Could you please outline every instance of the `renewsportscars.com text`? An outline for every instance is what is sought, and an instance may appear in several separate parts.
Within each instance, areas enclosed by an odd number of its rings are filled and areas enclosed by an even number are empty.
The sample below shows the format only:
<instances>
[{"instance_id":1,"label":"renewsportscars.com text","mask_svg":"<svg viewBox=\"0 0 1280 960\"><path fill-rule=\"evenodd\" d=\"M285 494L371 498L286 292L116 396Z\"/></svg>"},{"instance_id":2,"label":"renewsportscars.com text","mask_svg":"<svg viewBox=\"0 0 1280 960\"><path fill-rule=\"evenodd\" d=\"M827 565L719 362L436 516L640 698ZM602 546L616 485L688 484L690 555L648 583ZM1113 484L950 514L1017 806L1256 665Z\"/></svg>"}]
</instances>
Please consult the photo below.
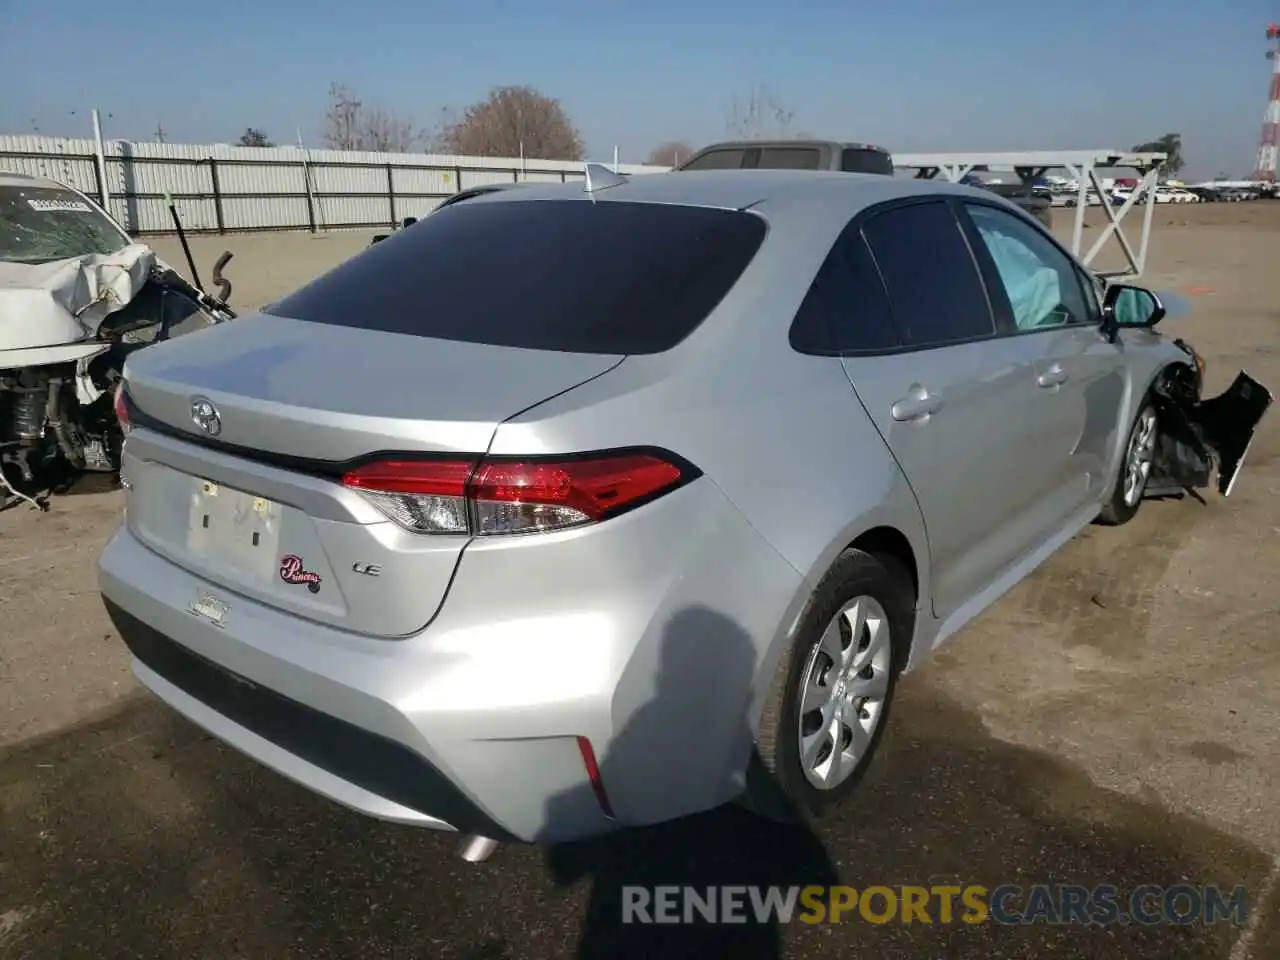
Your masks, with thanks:
<instances>
[{"instance_id":1,"label":"renewsportscars.com text","mask_svg":"<svg viewBox=\"0 0 1280 960\"><path fill-rule=\"evenodd\" d=\"M1114 886L1052 885L1002 885L992 888L978 885L870 886L860 890L851 886L760 887L750 886L690 887L668 886L623 886L622 922L645 924L718 923L828 923L851 922L921 924L1026 924L1145 925L1231 922L1242 926L1247 915L1247 891L1243 886L1230 889L1182 884L1167 887L1151 884L1124 891Z\"/></svg>"}]
</instances>

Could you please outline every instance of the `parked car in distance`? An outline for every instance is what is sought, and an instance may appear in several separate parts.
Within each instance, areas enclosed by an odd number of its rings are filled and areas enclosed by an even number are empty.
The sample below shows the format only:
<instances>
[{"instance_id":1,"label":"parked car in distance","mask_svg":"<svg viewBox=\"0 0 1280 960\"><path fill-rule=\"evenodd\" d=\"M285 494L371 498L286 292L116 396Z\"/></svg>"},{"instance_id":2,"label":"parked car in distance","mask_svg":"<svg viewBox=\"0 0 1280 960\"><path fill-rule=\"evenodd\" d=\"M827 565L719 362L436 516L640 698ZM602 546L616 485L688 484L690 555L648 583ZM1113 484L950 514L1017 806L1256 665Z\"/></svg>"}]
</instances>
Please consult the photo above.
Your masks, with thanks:
<instances>
[{"instance_id":1,"label":"parked car in distance","mask_svg":"<svg viewBox=\"0 0 1280 960\"><path fill-rule=\"evenodd\" d=\"M1195 194L1179 187L1162 186L1157 187L1155 191L1155 199L1157 203L1186 203L1199 202L1199 197Z\"/></svg>"},{"instance_id":2,"label":"parked car in distance","mask_svg":"<svg viewBox=\"0 0 1280 960\"><path fill-rule=\"evenodd\" d=\"M774 169L823 170L894 175L892 156L885 148L863 143L848 143L820 140L784 139L766 140L730 141L712 144L698 151L677 167L677 171L696 171L718 169Z\"/></svg>"},{"instance_id":3,"label":"parked car in distance","mask_svg":"<svg viewBox=\"0 0 1280 960\"><path fill-rule=\"evenodd\" d=\"M1089 190L1086 195L1086 207L1099 206L1103 205L1103 197L1093 190ZM1066 195L1062 205L1069 207L1077 207L1079 203L1078 193L1071 193ZM1106 202L1113 206L1120 205L1123 201L1116 198L1114 192L1106 196Z\"/></svg>"},{"instance_id":4,"label":"parked car in distance","mask_svg":"<svg viewBox=\"0 0 1280 960\"><path fill-rule=\"evenodd\" d=\"M432 213L450 206L456 203L493 192L521 185L517 182L499 182L482 184L461 190L443 199L431 212ZM400 226L401 230L406 229L420 221L418 217L409 216L402 219ZM370 245L376 244L389 238L392 234L375 234L370 241Z\"/></svg>"},{"instance_id":5,"label":"parked car in distance","mask_svg":"<svg viewBox=\"0 0 1280 960\"><path fill-rule=\"evenodd\" d=\"M1040 193L1035 189L1021 183L1014 183L983 181L978 181L972 184L1004 198L1017 206L1048 228L1052 228L1051 197L1047 191Z\"/></svg>"},{"instance_id":6,"label":"parked car in distance","mask_svg":"<svg viewBox=\"0 0 1280 960\"><path fill-rule=\"evenodd\" d=\"M1222 397L1200 398L1202 361L1191 347L1159 334L1159 297L1133 285L1104 286L1042 227L990 192L929 180L784 170L711 170L624 178L589 164L585 184L532 184L452 204L340 265L262 312L131 356L116 402L129 434L125 445L126 514L98 561L102 595L142 683L177 710L251 757L325 796L377 818L466 833L465 856L481 860L502 840L551 843L674 818L736 800L772 818L818 817L855 789L887 725L898 680L1091 522L1126 523L1146 497L1207 485L1216 466L1219 493L1228 495L1271 393L1242 373Z\"/></svg>"}]
</instances>

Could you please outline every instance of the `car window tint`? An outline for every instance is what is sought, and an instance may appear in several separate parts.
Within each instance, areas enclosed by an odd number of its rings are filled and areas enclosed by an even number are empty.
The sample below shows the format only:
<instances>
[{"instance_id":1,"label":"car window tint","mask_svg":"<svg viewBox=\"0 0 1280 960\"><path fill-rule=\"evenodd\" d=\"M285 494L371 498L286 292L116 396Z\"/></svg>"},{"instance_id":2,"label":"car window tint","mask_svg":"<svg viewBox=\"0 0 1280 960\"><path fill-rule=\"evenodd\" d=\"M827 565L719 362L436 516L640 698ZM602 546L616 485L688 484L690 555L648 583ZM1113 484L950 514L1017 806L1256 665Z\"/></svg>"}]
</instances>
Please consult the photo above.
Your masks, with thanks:
<instances>
[{"instance_id":1,"label":"car window tint","mask_svg":"<svg viewBox=\"0 0 1280 960\"><path fill-rule=\"evenodd\" d=\"M819 150L810 148L773 147L761 148L756 169L792 169L815 170L819 169Z\"/></svg>"},{"instance_id":2,"label":"car window tint","mask_svg":"<svg viewBox=\"0 0 1280 960\"><path fill-rule=\"evenodd\" d=\"M837 242L819 270L794 320L790 336L792 347L802 353L829 355L871 353L892 349L899 345L890 304L879 274L859 231L849 229Z\"/></svg>"},{"instance_id":3,"label":"car window tint","mask_svg":"<svg viewBox=\"0 0 1280 960\"><path fill-rule=\"evenodd\" d=\"M1036 228L1015 215L983 205L965 204L985 247L993 260L1011 306L1016 327L1021 331L1058 327L1069 324L1090 322L1091 318L1077 276L1075 265L1059 248Z\"/></svg>"},{"instance_id":4,"label":"car window tint","mask_svg":"<svg viewBox=\"0 0 1280 960\"><path fill-rule=\"evenodd\" d=\"M745 149L725 149L723 150L714 150L694 158L679 169L686 170L737 169L742 168Z\"/></svg>"},{"instance_id":5,"label":"car window tint","mask_svg":"<svg viewBox=\"0 0 1280 960\"><path fill-rule=\"evenodd\" d=\"M271 306L269 313L313 322L456 341L554 351L602 354L651 354L669 350L695 329L733 286L758 251L767 230L763 218L748 212L679 205L580 200L498 200L493 202L461 203L438 210L410 229L392 235Z\"/></svg>"},{"instance_id":6,"label":"car window tint","mask_svg":"<svg viewBox=\"0 0 1280 960\"><path fill-rule=\"evenodd\" d=\"M876 174L895 175L891 157L886 152L857 148L845 148L842 152L841 170L845 172L872 173Z\"/></svg>"},{"instance_id":7,"label":"car window tint","mask_svg":"<svg viewBox=\"0 0 1280 960\"><path fill-rule=\"evenodd\" d=\"M886 287L903 346L934 346L994 334L994 320L982 281L958 221L946 202L916 203L878 213L868 220L862 230Z\"/></svg>"}]
</instances>

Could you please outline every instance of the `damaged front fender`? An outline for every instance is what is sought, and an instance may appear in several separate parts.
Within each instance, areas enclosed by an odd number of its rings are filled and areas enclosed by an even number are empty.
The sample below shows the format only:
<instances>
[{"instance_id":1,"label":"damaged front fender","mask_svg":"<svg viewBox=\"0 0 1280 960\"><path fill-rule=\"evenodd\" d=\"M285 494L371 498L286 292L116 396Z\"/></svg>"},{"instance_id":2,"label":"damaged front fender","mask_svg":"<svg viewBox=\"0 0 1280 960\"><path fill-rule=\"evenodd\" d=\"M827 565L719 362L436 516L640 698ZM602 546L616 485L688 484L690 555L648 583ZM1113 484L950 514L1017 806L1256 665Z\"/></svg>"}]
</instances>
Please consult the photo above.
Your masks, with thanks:
<instances>
[{"instance_id":1,"label":"damaged front fender","mask_svg":"<svg viewBox=\"0 0 1280 960\"><path fill-rule=\"evenodd\" d=\"M1208 488L1213 470L1217 469L1217 489L1222 496L1229 496L1238 477L1259 424L1274 399L1268 389L1242 370L1227 390L1212 398L1202 400L1202 362L1190 347L1178 340L1177 345L1189 354L1194 364L1173 363L1163 370L1152 387L1152 395L1160 417L1161 429L1152 467L1149 495L1159 495L1168 489L1186 490Z\"/></svg>"}]
</instances>

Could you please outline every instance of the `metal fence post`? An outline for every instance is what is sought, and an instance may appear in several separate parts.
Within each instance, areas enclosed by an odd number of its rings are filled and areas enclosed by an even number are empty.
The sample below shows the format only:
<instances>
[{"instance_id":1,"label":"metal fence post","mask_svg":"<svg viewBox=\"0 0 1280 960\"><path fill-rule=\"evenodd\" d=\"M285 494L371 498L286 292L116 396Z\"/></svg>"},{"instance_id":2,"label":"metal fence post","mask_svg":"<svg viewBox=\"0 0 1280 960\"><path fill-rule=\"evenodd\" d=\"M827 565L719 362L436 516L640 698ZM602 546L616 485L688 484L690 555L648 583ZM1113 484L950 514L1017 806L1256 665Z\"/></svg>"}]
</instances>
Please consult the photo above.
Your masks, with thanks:
<instances>
[{"instance_id":1,"label":"metal fence post","mask_svg":"<svg viewBox=\"0 0 1280 960\"><path fill-rule=\"evenodd\" d=\"M396 212L394 182L393 165L389 162L385 164L386 171L387 193L389 208L389 224L393 229L396 225L397 221Z\"/></svg>"},{"instance_id":2,"label":"metal fence post","mask_svg":"<svg viewBox=\"0 0 1280 960\"><path fill-rule=\"evenodd\" d=\"M210 171L217 230L220 235L225 234L225 221L218 169L216 158L208 157Z\"/></svg>"},{"instance_id":3,"label":"metal fence post","mask_svg":"<svg viewBox=\"0 0 1280 960\"><path fill-rule=\"evenodd\" d=\"M311 186L309 166L308 162L304 159L301 164L305 188L309 231L313 234L317 232L316 214L313 193Z\"/></svg>"}]
</instances>

